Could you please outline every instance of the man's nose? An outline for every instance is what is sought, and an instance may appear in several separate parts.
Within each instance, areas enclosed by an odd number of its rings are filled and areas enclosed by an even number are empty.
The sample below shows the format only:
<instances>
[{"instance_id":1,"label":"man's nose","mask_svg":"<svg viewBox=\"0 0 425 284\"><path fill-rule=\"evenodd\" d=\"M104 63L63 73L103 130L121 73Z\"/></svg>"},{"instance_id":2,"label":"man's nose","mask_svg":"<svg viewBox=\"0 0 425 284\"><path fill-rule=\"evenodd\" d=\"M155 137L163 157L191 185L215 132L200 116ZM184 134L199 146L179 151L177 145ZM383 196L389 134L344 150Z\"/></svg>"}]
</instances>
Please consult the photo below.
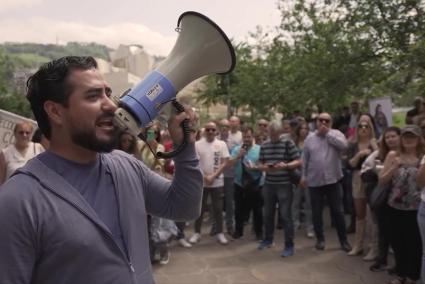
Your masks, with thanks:
<instances>
[{"instance_id":1,"label":"man's nose","mask_svg":"<svg viewBox=\"0 0 425 284\"><path fill-rule=\"evenodd\" d=\"M109 97L105 95L105 99L102 106L103 109L106 110L113 112L115 112L115 111L118 107L114 101Z\"/></svg>"}]
</instances>

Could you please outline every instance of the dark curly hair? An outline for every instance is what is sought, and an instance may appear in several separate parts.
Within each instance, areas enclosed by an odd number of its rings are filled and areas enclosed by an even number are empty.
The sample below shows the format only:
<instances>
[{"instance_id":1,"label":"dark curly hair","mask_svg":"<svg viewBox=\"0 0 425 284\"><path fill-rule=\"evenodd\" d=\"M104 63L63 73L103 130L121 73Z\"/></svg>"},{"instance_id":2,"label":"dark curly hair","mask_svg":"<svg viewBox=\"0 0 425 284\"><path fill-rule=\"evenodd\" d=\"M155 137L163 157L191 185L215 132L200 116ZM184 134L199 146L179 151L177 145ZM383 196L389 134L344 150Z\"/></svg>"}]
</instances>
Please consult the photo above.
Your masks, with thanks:
<instances>
[{"instance_id":1,"label":"dark curly hair","mask_svg":"<svg viewBox=\"0 0 425 284\"><path fill-rule=\"evenodd\" d=\"M69 97L73 90L73 86L67 80L71 71L76 70L86 70L94 68L97 68L97 63L93 57L67 56L47 63L41 66L37 72L31 76L29 78L27 82L27 98L29 101L36 120L40 129L45 136L49 139L51 138L51 128L48 116L44 109L44 103L47 101L53 101L67 107L69 99Z\"/></svg>"}]
</instances>

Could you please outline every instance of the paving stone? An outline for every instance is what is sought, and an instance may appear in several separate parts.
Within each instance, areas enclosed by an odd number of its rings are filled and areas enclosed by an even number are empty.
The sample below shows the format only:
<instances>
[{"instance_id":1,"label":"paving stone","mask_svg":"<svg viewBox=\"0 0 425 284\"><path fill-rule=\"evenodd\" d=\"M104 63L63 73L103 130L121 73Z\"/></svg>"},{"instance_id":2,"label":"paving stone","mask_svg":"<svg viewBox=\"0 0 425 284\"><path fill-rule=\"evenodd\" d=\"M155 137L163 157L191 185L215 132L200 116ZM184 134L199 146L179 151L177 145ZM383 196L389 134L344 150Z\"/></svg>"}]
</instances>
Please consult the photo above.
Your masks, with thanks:
<instances>
[{"instance_id":1,"label":"paving stone","mask_svg":"<svg viewBox=\"0 0 425 284\"><path fill-rule=\"evenodd\" d=\"M168 265L154 265L154 274L157 284L277 284L385 284L392 278L385 272L373 272L369 271L370 262L364 262L360 256L356 257L347 256L339 247L335 230L326 226L326 250L317 252L314 248L315 240L306 238L304 230L296 231L295 248L295 255L287 258L280 257L283 241L283 233L280 229L275 231L275 245L271 248L260 251L256 249L258 244L249 233L241 239L229 242L229 244L224 246L217 243L215 238L204 233L201 242L189 249L178 246L176 242L170 244L171 259ZM186 233L189 237L192 231L188 229ZM209 232L209 228L205 227L204 232ZM348 237L352 240L355 236L351 235ZM249 226L246 231L250 232Z\"/></svg>"}]
</instances>

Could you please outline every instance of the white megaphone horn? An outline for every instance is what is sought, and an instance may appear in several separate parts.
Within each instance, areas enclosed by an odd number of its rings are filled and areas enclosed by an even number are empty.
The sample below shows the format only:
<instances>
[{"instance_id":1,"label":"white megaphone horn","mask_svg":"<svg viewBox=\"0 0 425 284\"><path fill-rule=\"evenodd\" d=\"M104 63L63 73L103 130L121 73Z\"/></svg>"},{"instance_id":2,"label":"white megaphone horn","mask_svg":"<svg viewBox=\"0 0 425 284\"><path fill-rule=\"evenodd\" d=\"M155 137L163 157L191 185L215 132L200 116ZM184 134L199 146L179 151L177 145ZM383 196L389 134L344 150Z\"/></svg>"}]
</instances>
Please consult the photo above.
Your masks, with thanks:
<instances>
[{"instance_id":1,"label":"white megaphone horn","mask_svg":"<svg viewBox=\"0 0 425 284\"><path fill-rule=\"evenodd\" d=\"M179 112L185 110L175 100L176 94L189 83L202 76L215 73L224 74L231 72L235 65L235 53L232 44L220 27L207 17L197 12L189 11L184 13L179 17L176 30L180 33L170 54L155 70L150 73L132 89L123 95L118 101L119 107L115 113L115 122L121 129L127 130L138 136L141 128L149 124L155 118L166 103L173 101ZM185 134L184 144L186 144L189 133L188 127L183 129ZM176 155L166 155L158 153L161 158ZM180 145L180 150L186 145Z\"/></svg>"}]
</instances>

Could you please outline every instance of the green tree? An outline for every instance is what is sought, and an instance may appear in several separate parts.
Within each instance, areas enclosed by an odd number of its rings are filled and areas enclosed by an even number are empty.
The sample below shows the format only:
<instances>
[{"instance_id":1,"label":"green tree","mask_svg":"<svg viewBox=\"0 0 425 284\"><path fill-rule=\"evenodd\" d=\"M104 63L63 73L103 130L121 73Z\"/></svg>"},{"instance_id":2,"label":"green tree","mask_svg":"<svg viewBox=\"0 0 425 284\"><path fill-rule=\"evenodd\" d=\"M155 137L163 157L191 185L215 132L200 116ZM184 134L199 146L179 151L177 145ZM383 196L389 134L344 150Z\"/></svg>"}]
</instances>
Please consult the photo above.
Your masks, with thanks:
<instances>
[{"instance_id":1,"label":"green tree","mask_svg":"<svg viewBox=\"0 0 425 284\"><path fill-rule=\"evenodd\" d=\"M10 83L13 78L13 73L17 68L17 67L22 65L22 63L19 59L13 58L4 53L4 51L0 49L0 109L6 110L26 117L31 117L32 115L29 104L24 95L19 93L14 89Z\"/></svg>"},{"instance_id":2,"label":"green tree","mask_svg":"<svg viewBox=\"0 0 425 284\"><path fill-rule=\"evenodd\" d=\"M226 77L210 76L206 79L206 89L202 91L200 99L207 103L230 103L235 108L247 107L253 115L265 115L276 110L288 112L315 104L321 104L327 111L332 111L354 98L367 99L378 96L392 96L395 101L402 104L410 104L414 95L425 95L424 69L425 65L425 30L424 5L422 1L408 0L398 0L387 2L368 0L322 0L314 1L296 0L292 1L280 0L278 6L282 16L281 23L273 33L268 33L259 28L251 34L251 41L236 44L237 64L232 74Z\"/></svg>"}]
</instances>

